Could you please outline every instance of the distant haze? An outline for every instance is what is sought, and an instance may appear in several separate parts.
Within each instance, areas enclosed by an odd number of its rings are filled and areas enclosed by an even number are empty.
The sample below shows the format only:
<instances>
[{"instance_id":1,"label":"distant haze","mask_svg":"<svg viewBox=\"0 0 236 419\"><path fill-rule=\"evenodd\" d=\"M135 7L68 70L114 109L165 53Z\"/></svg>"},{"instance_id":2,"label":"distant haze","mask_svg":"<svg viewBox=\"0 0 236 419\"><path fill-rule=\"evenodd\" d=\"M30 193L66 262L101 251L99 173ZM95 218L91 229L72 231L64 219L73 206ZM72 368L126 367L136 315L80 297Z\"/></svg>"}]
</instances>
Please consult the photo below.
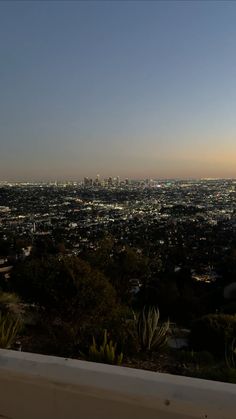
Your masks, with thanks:
<instances>
[{"instance_id":1,"label":"distant haze","mask_svg":"<svg viewBox=\"0 0 236 419\"><path fill-rule=\"evenodd\" d=\"M199 2L123 1L57 1L10 1L0 3L0 180L27 180L80 179L84 176L116 176L136 178L149 177L155 178L226 177L236 177L236 2L224 1Z\"/></svg>"}]
</instances>

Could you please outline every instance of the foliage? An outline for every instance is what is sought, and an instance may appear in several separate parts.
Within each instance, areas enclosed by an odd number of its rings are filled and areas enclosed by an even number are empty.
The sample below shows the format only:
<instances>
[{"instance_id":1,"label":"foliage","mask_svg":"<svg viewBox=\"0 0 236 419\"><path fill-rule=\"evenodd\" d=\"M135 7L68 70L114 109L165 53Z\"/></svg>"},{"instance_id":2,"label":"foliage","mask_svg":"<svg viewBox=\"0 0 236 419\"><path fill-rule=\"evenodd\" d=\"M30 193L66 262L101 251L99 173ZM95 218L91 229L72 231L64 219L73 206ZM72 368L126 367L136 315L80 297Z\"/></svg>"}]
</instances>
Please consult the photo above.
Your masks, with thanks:
<instances>
[{"instance_id":1,"label":"foliage","mask_svg":"<svg viewBox=\"0 0 236 419\"><path fill-rule=\"evenodd\" d=\"M224 356L225 352L225 345L228 340L232 339L235 334L236 328L236 316L234 316L223 314L210 314L205 316L204 316L194 322L191 330L190 337L190 343L193 349L198 350L205 350L210 352L215 355Z\"/></svg>"},{"instance_id":2,"label":"foliage","mask_svg":"<svg viewBox=\"0 0 236 419\"><path fill-rule=\"evenodd\" d=\"M167 336L169 329L169 321L159 326L159 320L160 316L158 308L152 307L148 308L144 307L142 311L140 312L137 323L137 327L139 342L142 350L158 350L162 348L166 344L167 340Z\"/></svg>"},{"instance_id":3,"label":"foliage","mask_svg":"<svg viewBox=\"0 0 236 419\"><path fill-rule=\"evenodd\" d=\"M137 322L136 317L133 311L127 307L123 306L119 311L116 319L113 323L113 327L110 333L111 338L117 341L121 350L127 354L125 355L131 356L136 355L139 349L139 344L137 330Z\"/></svg>"},{"instance_id":4,"label":"foliage","mask_svg":"<svg viewBox=\"0 0 236 419\"><path fill-rule=\"evenodd\" d=\"M6 315L0 314L0 348L4 348L7 349L11 347L15 340L21 328L21 323L19 319L15 319L13 318L8 314Z\"/></svg>"},{"instance_id":5,"label":"foliage","mask_svg":"<svg viewBox=\"0 0 236 419\"><path fill-rule=\"evenodd\" d=\"M228 302L224 302L224 303L221 307L221 311L226 314L235 315L236 313L236 301L226 301Z\"/></svg>"},{"instance_id":6,"label":"foliage","mask_svg":"<svg viewBox=\"0 0 236 419\"><path fill-rule=\"evenodd\" d=\"M93 342L89 349L89 360L91 361L104 363L111 364L121 365L123 358L123 353L118 354L116 353L117 343L113 344L113 342L111 339L108 343L107 334L107 330L104 331L104 336L102 345L98 346L94 337L93 338Z\"/></svg>"},{"instance_id":7,"label":"foliage","mask_svg":"<svg viewBox=\"0 0 236 419\"><path fill-rule=\"evenodd\" d=\"M114 238L108 237L98 242L97 249L86 255L92 266L100 270L109 280L115 290L119 301L123 304L131 303L132 298L133 280L143 280L149 270L148 259L135 249L127 245L122 245L114 240Z\"/></svg>"},{"instance_id":8,"label":"foliage","mask_svg":"<svg viewBox=\"0 0 236 419\"><path fill-rule=\"evenodd\" d=\"M76 257L65 257L51 256L44 259L29 259L19 264L12 273L11 283L13 290L21 296L25 302L33 303L44 308L48 315L61 318L65 321L78 323L79 318L81 327L85 323L94 323L96 320L96 327L104 326L104 320L111 320L117 308L116 301L116 293L112 286L103 274L96 270L91 268L89 264Z\"/></svg>"},{"instance_id":9,"label":"foliage","mask_svg":"<svg viewBox=\"0 0 236 419\"><path fill-rule=\"evenodd\" d=\"M40 339L36 339L43 353L58 354L58 355L75 354L79 342L79 349L83 351L90 345L92 337L98 338L104 329L112 330L115 336L122 336L125 329L125 317L124 308L118 303L115 290L103 273L93 268L85 261L77 257L51 256L45 258L30 258L18 264L12 273L11 282L12 290L19 293L24 302L34 304L37 309L37 317L47 318L44 328L40 326Z\"/></svg>"},{"instance_id":10,"label":"foliage","mask_svg":"<svg viewBox=\"0 0 236 419\"><path fill-rule=\"evenodd\" d=\"M13 315L11 316L17 317L21 315L22 311L22 309L20 307L20 299L15 293L11 293L5 292L0 291L0 312L3 314L11 313Z\"/></svg>"},{"instance_id":11,"label":"foliage","mask_svg":"<svg viewBox=\"0 0 236 419\"><path fill-rule=\"evenodd\" d=\"M206 366L189 370L188 374L187 375L192 377L210 380L220 381L225 382L232 383L236 384L236 370L231 368L226 367L222 364L223 365L219 364L217 365L208 367Z\"/></svg>"},{"instance_id":12,"label":"foliage","mask_svg":"<svg viewBox=\"0 0 236 419\"><path fill-rule=\"evenodd\" d=\"M228 367L229 368L235 369L236 367L236 338L232 338L234 339L229 343L226 343L225 354L225 358L226 364Z\"/></svg>"},{"instance_id":13,"label":"foliage","mask_svg":"<svg viewBox=\"0 0 236 419\"><path fill-rule=\"evenodd\" d=\"M207 366L214 365L215 361L215 360L212 354L206 351L201 351L199 352L183 350L178 350L175 352L175 356L178 361L182 362L185 364L194 364L198 366Z\"/></svg>"},{"instance_id":14,"label":"foliage","mask_svg":"<svg viewBox=\"0 0 236 419\"><path fill-rule=\"evenodd\" d=\"M50 355L68 357L74 357L78 350L78 330L71 324L60 319L55 319L48 316L46 312L42 313L39 313L39 318L35 317L33 323L29 323L25 325L22 338L22 347L24 351L40 353Z\"/></svg>"}]
</instances>

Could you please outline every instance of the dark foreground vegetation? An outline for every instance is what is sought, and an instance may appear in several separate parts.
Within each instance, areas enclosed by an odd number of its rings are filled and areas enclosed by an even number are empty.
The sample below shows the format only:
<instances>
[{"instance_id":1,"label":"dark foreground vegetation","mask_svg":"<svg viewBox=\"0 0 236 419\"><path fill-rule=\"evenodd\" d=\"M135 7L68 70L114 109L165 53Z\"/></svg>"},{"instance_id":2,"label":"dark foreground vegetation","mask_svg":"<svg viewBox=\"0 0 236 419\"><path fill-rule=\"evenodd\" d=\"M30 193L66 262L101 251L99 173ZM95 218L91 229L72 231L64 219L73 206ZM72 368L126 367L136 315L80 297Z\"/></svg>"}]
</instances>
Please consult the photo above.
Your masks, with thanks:
<instances>
[{"instance_id":1,"label":"dark foreground vegetation","mask_svg":"<svg viewBox=\"0 0 236 419\"><path fill-rule=\"evenodd\" d=\"M15 263L9 275L1 276L0 307L0 346L21 350L147 369L231 382L236 382L236 288L232 281L236 271L236 257L233 242L225 257L213 268L221 273L213 282L195 281L187 263L178 269L169 269L160 255L154 259L133 247L119 243L113 236L101 238L94 249L88 249L77 256L68 256L64 246L48 242L48 238L35 242L30 256Z\"/></svg>"}]
</instances>

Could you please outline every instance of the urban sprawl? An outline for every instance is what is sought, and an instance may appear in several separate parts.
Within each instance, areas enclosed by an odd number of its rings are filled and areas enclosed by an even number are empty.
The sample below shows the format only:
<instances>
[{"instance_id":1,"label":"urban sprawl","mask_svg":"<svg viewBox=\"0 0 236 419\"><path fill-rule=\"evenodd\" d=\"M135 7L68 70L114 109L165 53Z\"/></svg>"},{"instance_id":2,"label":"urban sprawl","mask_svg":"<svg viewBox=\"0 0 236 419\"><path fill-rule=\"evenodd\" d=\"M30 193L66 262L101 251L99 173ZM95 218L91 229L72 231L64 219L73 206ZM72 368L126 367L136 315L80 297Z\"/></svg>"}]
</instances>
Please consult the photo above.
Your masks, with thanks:
<instances>
[{"instance_id":1,"label":"urban sprawl","mask_svg":"<svg viewBox=\"0 0 236 419\"><path fill-rule=\"evenodd\" d=\"M16 261L28 257L35 242L45 240L60 247L68 256L83 254L84 251L96 249L103 238L109 236L122 246L131 246L136 252L153 257L160 255L162 262L169 270L176 271L186 264L191 268L192 276L198 281L212 282L216 280L217 275L213 268L220 257L226 255L235 239L236 225L236 180L231 179L175 180L158 180L146 179L141 181L117 178L100 179L99 174L95 179L85 178L83 182L52 182L46 183L0 182L0 272L6 276Z\"/></svg>"}]
</instances>

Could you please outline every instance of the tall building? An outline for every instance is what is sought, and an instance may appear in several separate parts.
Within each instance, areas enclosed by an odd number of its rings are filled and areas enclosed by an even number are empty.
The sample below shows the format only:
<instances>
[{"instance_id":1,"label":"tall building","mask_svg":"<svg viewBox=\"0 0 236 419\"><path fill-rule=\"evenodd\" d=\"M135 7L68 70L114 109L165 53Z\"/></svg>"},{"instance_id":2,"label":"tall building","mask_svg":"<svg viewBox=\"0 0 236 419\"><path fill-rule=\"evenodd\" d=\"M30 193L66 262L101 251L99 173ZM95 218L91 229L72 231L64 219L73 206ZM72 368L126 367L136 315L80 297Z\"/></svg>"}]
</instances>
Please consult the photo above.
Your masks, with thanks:
<instances>
[{"instance_id":1,"label":"tall building","mask_svg":"<svg viewBox=\"0 0 236 419\"><path fill-rule=\"evenodd\" d=\"M98 173L93 183L95 187L96 186L100 186L101 185L100 176Z\"/></svg>"},{"instance_id":2,"label":"tall building","mask_svg":"<svg viewBox=\"0 0 236 419\"><path fill-rule=\"evenodd\" d=\"M108 180L108 186L113 186L113 181L112 177L109 177Z\"/></svg>"},{"instance_id":3,"label":"tall building","mask_svg":"<svg viewBox=\"0 0 236 419\"><path fill-rule=\"evenodd\" d=\"M116 186L120 186L120 178L118 175L115 179L114 177L114 181Z\"/></svg>"},{"instance_id":4,"label":"tall building","mask_svg":"<svg viewBox=\"0 0 236 419\"><path fill-rule=\"evenodd\" d=\"M87 187L91 187L93 184L93 180L91 178L85 177L84 178L84 186Z\"/></svg>"}]
</instances>

